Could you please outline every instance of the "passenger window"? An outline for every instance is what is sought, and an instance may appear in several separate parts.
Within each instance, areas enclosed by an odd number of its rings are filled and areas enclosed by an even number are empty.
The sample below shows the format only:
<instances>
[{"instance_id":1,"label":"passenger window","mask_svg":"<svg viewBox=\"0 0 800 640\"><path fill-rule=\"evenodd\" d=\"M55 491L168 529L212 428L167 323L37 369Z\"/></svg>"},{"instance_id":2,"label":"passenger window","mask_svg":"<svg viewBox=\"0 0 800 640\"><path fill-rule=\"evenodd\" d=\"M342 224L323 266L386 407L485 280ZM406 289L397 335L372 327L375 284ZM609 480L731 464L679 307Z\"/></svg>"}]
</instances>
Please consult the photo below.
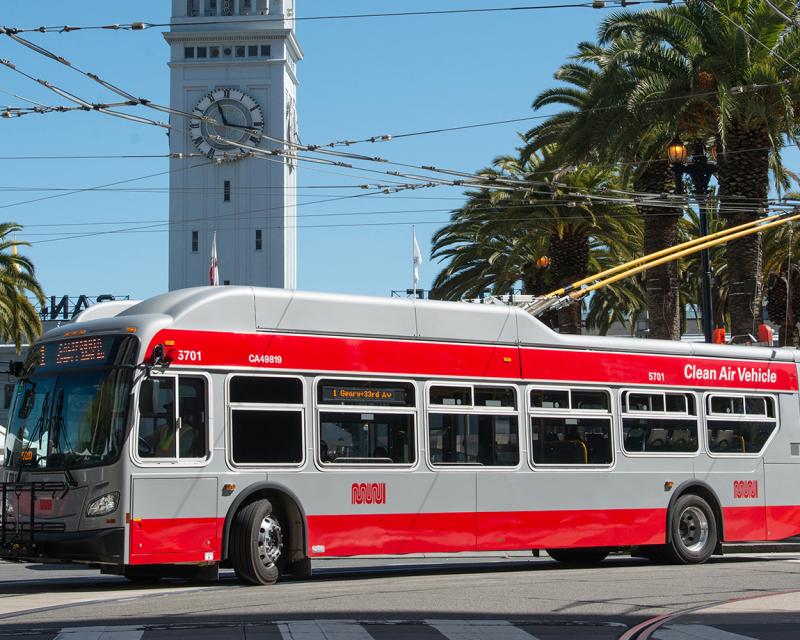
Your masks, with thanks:
<instances>
[{"instance_id":1,"label":"passenger window","mask_svg":"<svg viewBox=\"0 0 800 640\"><path fill-rule=\"evenodd\" d=\"M475 406L482 407L499 407L516 408L516 394L514 389L509 387L475 387L474 391L475 397Z\"/></svg>"},{"instance_id":2,"label":"passenger window","mask_svg":"<svg viewBox=\"0 0 800 640\"><path fill-rule=\"evenodd\" d=\"M350 380L320 380L318 384L319 414L319 444L318 459L322 465L343 464L347 465L358 464L410 465L416 462L415 417L415 388L412 383L396 381Z\"/></svg>"},{"instance_id":3,"label":"passenger window","mask_svg":"<svg viewBox=\"0 0 800 640\"><path fill-rule=\"evenodd\" d=\"M432 386L429 393L430 405L470 406L473 404L471 387L456 387Z\"/></svg>"},{"instance_id":4,"label":"passenger window","mask_svg":"<svg viewBox=\"0 0 800 640\"><path fill-rule=\"evenodd\" d=\"M237 464L299 464L303 460L302 419L302 411L269 411L240 409L232 409L232 461Z\"/></svg>"},{"instance_id":5,"label":"passenger window","mask_svg":"<svg viewBox=\"0 0 800 640\"><path fill-rule=\"evenodd\" d=\"M530 391L530 399L531 407L535 409L569 409L569 390L545 389L534 389Z\"/></svg>"},{"instance_id":6,"label":"passenger window","mask_svg":"<svg viewBox=\"0 0 800 640\"><path fill-rule=\"evenodd\" d=\"M757 454L761 452L777 427L774 399L770 397L759 396L720 397L710 396L710 405L712 409L707 421L709 451L713 453L742 454ZM740 416L732 412L730 416L714 417L720 412L715 409L743 407L744 411L740 411Z\"/></svg>"},{"instance_id":7,"label":"passenger window","mask_svg":"<svg viewBox=\"0 0 800 640\"><path fill-rule=\"evenodd\" d=\"M627 417L623 419L623 439L625 451L631 452L682 453L689 453L698 451L698 429L696 420L672 419L664 417L649 416L640 418Z\"/></svg>"},{"instance_id":8,"label":"passenger window","mask_svg":"<svg viewBox=\"0 0 800 640\"><path fill-rule=\"evenodd\" d=\"M612 463L611 418L592 418L584 417L574 418L541 416L534 416L532 420L532 449L534 463L538 465L607 465Z\"/></svg>"},{"instance_id":9,"label":"passenger window","mask_svg":"<svg viewBox=\"0 0 800 640\"><path fill-rule=\"evenodd\" d=\"M236 375L230 379L229 393L231 429L231 461L238 465L267 465L282 464L295 465L303 462L303 385L301 379L267 376L246 376ZM285 406L293 404L293 409Z\"/></svg>"},{"instance_id":10,"label":"passenger window","mask_svg":"<svg viewBox=\"0 0 800 640\"><path fill-rule=\"evenodd\" d=\"M230 388L230 402L282 404L303 404L303 391L302 382L295 378L284 378L261 376L235 376L231 379Z\"/></svg>"},{"instance_id":11,"label":"passenger window","mask_svg":"<svg viewBox=\"0 0 800 640\"><path fill-rule=\"evenodd\" d=\"M688 398L682 394L666 394L666 411L672 413L694 414L694 412L689 410Z\"/></svg>"},{"instance_id":12,"label":"passenger window","mask_svg":"<svg viewBox=\"0 0 800 640\"><path fill-rule=\"evenodd\" d=\"M587 390L571 390L571 408L581 410L595 410L610 411L610 397L609 393L605 391Z\"/></svg>"},{"instance_id":13,"label":"passenger window","mask_svg":"<svg viewBox=\"0 0 800 640\"><path fill-rule=\"evenodd\" d=\"M415 462L414 424L413 415L406 413L388 413L320 412L320 461L324 464L411 464Z\"/></svg>"},{"instance_id":14,"label":"passenger window","mask_svg":"<svg viewBox=\"0 0 800 640\"><path fill-rule=\"evenodd\" d=\"M648 393L631 391L623 393L623 446L626 452L633 453L693 453L699 450L697 418L681 417L694 414L694 402L692 394L670 393Z\"/></svg>"},{"instance_id":15,"label":"passenger window","mask_svg":"<svg viewBox=\"0 0 800 640\"><path fill-rule=\"evenodd\" d=\"M742 397L710 396L710 413L718 415L744 415L744 403Z\"/></svg>"},{"instance_id":16,"label":"passenger window","mask_svg":"<svg viewBox=\"0 0 800 640\"><path fill-rule=\"evenodd\" d=\"M629 411L664 412L664 397L660 394L653 394L631 393L628 396L628 407Z\"/></svg>"},{"instance_id":17,"label":"passenger window","mask_svg":"<svg viewBox=\"0 0 800 640\"><path fill-rule=\"evenodd\" d=\"M486 466L515 466L519 461L519 440L518 419L516 415L489 415L474 413L439 413L430 412L429 417L429 446L431 462L435 464L476 464Z\"/></svg>"}]
</instances>

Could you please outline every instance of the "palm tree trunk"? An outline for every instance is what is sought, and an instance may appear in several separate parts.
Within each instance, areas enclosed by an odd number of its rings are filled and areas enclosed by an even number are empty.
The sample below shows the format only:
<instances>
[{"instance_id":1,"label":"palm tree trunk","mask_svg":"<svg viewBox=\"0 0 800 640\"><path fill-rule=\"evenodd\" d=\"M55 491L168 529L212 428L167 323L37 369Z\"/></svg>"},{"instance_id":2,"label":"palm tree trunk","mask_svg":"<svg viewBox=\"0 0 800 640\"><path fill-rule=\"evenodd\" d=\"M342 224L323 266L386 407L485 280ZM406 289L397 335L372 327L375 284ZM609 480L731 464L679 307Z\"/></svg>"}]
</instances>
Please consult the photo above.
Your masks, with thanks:
<instances>
[{"instance_id":1,"label":"palm tree trunk","mask_svg":"<svg viewBox=\"0 0 800 640\"><path fill-rule=\"evenodd\" d=\"M566 230L560 234L554 233L550 235L549 244L552 270L556 287L562 287L585 277L588 272L589 250L589 237L584 233ZM558 329L560 333L575 334L580 334L582 325L581 312L581 306L578 302L558 310Z\"/></svg>"},{"instance_id":2,"label":"palm tree trunk","mask_svg":"<svg viewBox=\"0 0 800 640\"><path fill-rule=\"evenodd\" d=\"M726 150L719 159L718 172L720 199L720 214L731 227L758 219L767 204L769 173L768 163L770 140L763 125L750 126L746 123L736 123L727 131ZM730 332L733 337L748 334L757 335L757 328L761 321L762 297L762 247L760 234L753 234L727 243L726 250L728 281L728 306L731 324Z\"/></svg>"},{"instance_id":3,"label":"palm tree trunk","mask_svg":"<svg viewBox=\"0 0 800 640\"><path fill-rule=\"evenodd\" d=\"M674 261L650 269L645 272L646 303L649 322L648 338L679 340L681 333L681 317L679 299L678 262ZM678 226L681 216L681 210L672 208L647 206L644 202L638 201L637 208L644 221L644 253L649 254L676 245L678 241ZM635 180L634 188L637 192L657 194L671 192L674 186L672 170L666 161L652 161L647 163L642 172Z\"/></svg>"}]
</instances>

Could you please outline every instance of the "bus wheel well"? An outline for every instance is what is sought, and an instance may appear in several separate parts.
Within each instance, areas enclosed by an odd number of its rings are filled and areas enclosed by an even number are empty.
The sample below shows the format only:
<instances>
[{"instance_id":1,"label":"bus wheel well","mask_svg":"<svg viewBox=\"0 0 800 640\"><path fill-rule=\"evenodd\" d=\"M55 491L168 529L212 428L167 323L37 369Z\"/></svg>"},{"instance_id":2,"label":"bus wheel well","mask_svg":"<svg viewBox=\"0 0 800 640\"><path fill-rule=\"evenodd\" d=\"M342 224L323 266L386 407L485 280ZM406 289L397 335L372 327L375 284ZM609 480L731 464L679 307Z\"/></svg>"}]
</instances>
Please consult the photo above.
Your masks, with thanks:
<instances>
[{"instance_id":1,"label":"bus wheel well","mask_svg":"<svg viewBox=\"0 0 800 640\"><path fill-rule=\"evenodd\" d=\"M251 492L231 507L226 518L224 540L223 555L225 562L229 561L230 552L229 543L231 521L238 511L255 501L265 499L271 503L276 513L280 515L285 527L284 538L288 552L286 572L295 575L310 575L310 560L306 554L306 542L307 538L305 514L294 497L279 488L264 487Z\"/></svg>"},{"instance_id":2,"label":"bus wheel well","mask_svg":"<svg viewBox=\"0 0 800 640\"><path fill-rule=\"evenodd\" d=\"M715 550L716 554L722 554L722 543L724 539L724 520L720 502L716 494L710 486L704 483L693 482L693 483L680 486L670 500L667 518L672 517L672 507L679 497L689 494L695 495L706 501L713 511L717 526L718 536L717 548ZM671 542L670 537L670 533L669 520L667 522L667 543Z\"/></svg>"}]
</instances>

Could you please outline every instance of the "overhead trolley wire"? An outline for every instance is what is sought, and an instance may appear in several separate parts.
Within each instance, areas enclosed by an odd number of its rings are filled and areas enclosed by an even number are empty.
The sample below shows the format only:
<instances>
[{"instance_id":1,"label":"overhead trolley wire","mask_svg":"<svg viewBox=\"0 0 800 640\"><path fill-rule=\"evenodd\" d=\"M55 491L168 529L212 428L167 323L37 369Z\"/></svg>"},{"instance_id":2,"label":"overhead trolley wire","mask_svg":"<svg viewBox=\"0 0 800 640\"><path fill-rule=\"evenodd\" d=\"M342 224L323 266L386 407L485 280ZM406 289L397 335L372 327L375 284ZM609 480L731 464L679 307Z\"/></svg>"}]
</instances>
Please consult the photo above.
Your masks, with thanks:
<instances>
[{"instance_id":1,"label":"overhead trolley wire","mask_svg":"<svg viewBox=\"0 0 800 640\"><path fill-rule=\"evenodd\" d=\"M410 175L392 171L382 171L377 173L415 180L431 183L450 186L475 186L486 185L496 189L518 190L529 184L542 186L543 182L533 182L527 183L501 176L490 176L447 169L430 165L418 165L394 162L384 158L341 152L328 148L324 149L317 145L303 145L271 136L245 127L247 131L265 140L301 151L404 167L451 176L459 179L447 181L433 179L429 176ZM143 98L139 98L92 73L80 69L64 58L11 32L8 28L0 28L0 32L38 53L58 62L95 81L117 94L141 105L174 115L190 119L200 119L219 126L217 121L207 116L200 116L165 106ZM233 143L253 153L299 159L298 155L275 149L266 150ZM738 92L762 88L762 84L750 87L734 87L729 91ZM331 165L348 168L357 168L347 164L330 162ZM320 163L319 159L304 157L303 161ZM166 124L153 121L148 123L169 128ZM657 197L662 194L640 194L646 197ZM586 197L596 197L588 193ZM369 171L362 167L358 170ZM715 91L707 93L712 96ZM673 97L665 100L670 100L678 98ZM498 186L505 183L506 187ZM699 97L695 95L686 97Z\"/></svg>"},{"instance_id":2,"label":"overhead trolley wire","mask_svg":"<svg viewBox=\"0 0 800 640\"><path fill-rule=\"evenodd\" d=\"M196 26L266 23L340 20L409 17L422 17L473 14L526 12L542 10L554 10L580 8L598 9L615 8L632 5L670 4L670 0L609 0L608 3L586 2L495 7L408 11L397 11L393 12L305 16L241 17L231 16L221 20L198 20L192 17L187 17L188 22L179 20L165 23L139 21L128 23L114 23L103 25L76 26L72 25L44 26L25 28L11 28L14 33L69 33L82 30L105 30L116 31L120 30L141 31L149 29L191 25Z\"/></svg>"}]
</instances>

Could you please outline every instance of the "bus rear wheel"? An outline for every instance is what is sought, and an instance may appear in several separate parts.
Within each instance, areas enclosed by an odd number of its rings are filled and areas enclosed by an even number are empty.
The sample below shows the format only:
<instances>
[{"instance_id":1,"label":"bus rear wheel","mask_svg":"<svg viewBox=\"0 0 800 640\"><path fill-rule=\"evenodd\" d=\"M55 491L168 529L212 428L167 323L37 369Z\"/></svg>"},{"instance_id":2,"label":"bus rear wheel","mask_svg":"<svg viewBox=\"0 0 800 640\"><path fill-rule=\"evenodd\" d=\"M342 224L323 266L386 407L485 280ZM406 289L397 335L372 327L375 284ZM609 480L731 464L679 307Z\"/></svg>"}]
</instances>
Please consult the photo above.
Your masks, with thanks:
<instances>
[{"instance_id":1,"label":"bus rear wheel","mask_svg":"<svg viewBox=\"0 0 800 640\"><path fill-rule=\"evenodd\" d=\"M284 551L284 533L283 520L267 499L260 499L247 505L237 512L233 519L231 531L231 561L237 577L244 582L256 585L274 584L278 580L285 565L286 555Z\"/></svg>"},{"instance_id":2,"label":"bus rear wheel","mask_svg":"<svg viewBox=\"0 0 800 640\"><path fill-rule=\"evenodd\" d=\"M677 564L700 564L705 562L711 557L718 543L717 525L713 510L703 498L693 494L687 494L679 497L670 513L669 525L670 529L670 542L664 549L666 559Z\"/></svg>"},{"instance_id":3,"label":"bus rear wheel","mask_svg":"<svg viewBox=\"0 0 800 640\"><path fill-rule=\"evenodd\" d=\"M577 565L585 565L598 564L607 557L608 551L601 549L547 549L548 555L559 563Z\"/></svg>"}]
</instances>

